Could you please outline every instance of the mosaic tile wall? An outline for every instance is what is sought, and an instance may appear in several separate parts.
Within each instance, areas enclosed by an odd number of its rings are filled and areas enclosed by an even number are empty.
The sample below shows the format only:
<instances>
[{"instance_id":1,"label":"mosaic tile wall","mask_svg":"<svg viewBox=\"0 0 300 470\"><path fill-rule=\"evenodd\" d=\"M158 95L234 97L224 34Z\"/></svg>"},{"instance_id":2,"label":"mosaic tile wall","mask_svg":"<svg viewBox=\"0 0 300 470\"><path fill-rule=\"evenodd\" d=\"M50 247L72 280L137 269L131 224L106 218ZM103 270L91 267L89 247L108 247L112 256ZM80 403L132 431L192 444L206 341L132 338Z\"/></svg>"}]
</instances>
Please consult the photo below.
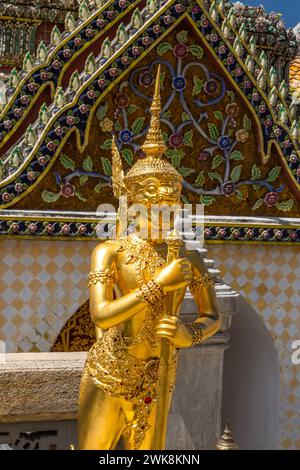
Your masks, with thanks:
<instances>
[{"instance_id":1,"label":"mosaic tile wall","mask_svg":"<svg viewBox=\"0 0 300 470\"><path fill-rule=\"evenodd\" d=\"M7 352L25 352L48 351L64 324L88 298L87 277L89 270L90 256L95 243L60 242L4 240L0 245L0 278L1 282L0 299L0 340L5 340Z\"/></svg>"},{"instance_id":2,"label":"mosaic tile wall","mask_svg":"<svg viewBox=\"0 0 300 470\"><path fill-rule=\"evenodd\" d=\"M300 340L300 249L295 247L270 247L242 245L209 246L209 253L211 258L215 259L217 267L221 270L224 280L243 295L261 317L266 325L273 339L280 358L281 373L280 435L281 433L279 447L286 449L300 449L300 366L293 365L291 359L293 351L291 347L293 341Z\"/></svg>"},{"instance_id":3,"label":"mosaic tile wall","mask_svg":"<svg viewBox=\"0 0 300 470\"><path fill-rule=\"evenodd\" d=\"M65 322L85 301L88 295L86 281L89 268L90 255L95 242L48 242L5 240L1 242L0 278L1 282L0 299L0 340L5 340L8 352L21 352L48 351ZM300 449L300 366L293 366L291 360L292 351L291 347L292 341L300 339L300 316L299 312L300 298L299 288L300 284L300 248L288 247L237 245L209 245L209 257L214 259L226 282L242 294L260 315L270 331L280 357L282 378L281 415L281 440L280 447L287 449Z\"/></svg>"}]
</instances>

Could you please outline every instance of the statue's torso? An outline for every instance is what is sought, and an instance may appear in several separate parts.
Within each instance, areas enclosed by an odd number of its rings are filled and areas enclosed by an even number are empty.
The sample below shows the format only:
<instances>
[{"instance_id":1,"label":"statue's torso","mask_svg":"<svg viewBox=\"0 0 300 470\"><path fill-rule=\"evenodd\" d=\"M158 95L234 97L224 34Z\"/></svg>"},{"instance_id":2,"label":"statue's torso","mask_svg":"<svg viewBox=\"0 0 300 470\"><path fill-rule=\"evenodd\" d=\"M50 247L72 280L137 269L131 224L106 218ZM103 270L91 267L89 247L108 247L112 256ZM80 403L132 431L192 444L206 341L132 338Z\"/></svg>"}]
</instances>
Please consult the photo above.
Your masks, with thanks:
<instances>
[{"instance_id":1,"label":"statue's torso","mask_svg":"<svg viewBox=\"0 0 300 470\"><path fill-rule=\"evenodd\" d=\"M116 297L123 297L140 288L157 274L158 270L166 264L167 248L165 244L160 245L155 248L150 243L130 238L113 242L115 253L115 258L113 268L115 279L115 285L114 290ZM128 353L133 356L139 359L146 360L160 355L160 347L155 335L155 329L159 316L164 312L156 311L151 311L146 304L144 309L123 323L116 327L122 334ZM96 325L97 337L100 339L103 333Z\"/></svg>"},{"instance_id":2,"label":"statue's torso","mask_svg":"<svg viewBox=\"0 0 300 470\"><path fill-rule=\"evenodd\" d=\"M89 353L86 370L90 375L95 385L114 397L122 397L128 400L140 400L144 397L154 399L156 395L155 384L157 383L160 352L160 343L155 334L156 326L160 317L164 313L164 308L152 310L146 303L144 309L124 322L107 330L102 330L96 326L97 336L97 341ZM113 260L109 274L114 280L114 291L116 297L123 297L133 292L152 279L161 268L166 265L167 247L164 243L155 247L150 243L130 238L122 240L106 242L108 250L113 250ZM177 353L175 349L170 365L172 370L170 384L170 391L174 387L176 375ZM185 290L181 294L182 299L184 298Z\"/></svg>"}]
</instances>

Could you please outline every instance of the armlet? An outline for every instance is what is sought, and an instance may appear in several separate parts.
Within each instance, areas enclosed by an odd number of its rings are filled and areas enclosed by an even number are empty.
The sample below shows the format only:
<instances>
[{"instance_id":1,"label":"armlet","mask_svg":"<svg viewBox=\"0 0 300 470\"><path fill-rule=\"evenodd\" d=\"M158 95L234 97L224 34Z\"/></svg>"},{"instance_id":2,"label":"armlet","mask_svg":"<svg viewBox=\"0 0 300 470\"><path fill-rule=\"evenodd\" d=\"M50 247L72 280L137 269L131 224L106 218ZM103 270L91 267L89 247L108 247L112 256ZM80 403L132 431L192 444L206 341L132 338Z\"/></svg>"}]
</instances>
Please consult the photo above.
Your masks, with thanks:
<instances>
[{"instance_id":1,"label":"armlet","mask_svg":"<svg viewBox=\"0 0 300 470\"><path fill-rule=\"evenodd\" d=\"M113 269L106 269L108 270L103 270L93 271L89 274L88 281L88 287L95 286L97 283L114 285L117 281L117 274L115 270Z\"/></svg>"}]
</instances>

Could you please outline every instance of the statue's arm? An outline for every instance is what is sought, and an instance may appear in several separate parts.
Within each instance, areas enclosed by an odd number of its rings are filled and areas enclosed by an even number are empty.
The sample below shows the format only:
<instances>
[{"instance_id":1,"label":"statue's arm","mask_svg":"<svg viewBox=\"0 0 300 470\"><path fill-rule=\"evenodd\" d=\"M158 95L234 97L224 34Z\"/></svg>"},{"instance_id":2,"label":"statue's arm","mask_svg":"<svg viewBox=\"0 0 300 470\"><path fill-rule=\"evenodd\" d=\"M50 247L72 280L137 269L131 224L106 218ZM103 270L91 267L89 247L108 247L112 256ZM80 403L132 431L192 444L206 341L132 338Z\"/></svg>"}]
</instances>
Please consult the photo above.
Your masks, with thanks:
<instances>
[{"instance_id":1,"label":"statue's arm","mask_svg":"<svg viewBox=\"0 0 300 470\"><path fill-rule=\"evenodd\" d=\"M196 321L188 325L193 335L193 346L212 336L220 329L221 323L221 317L218 304L213 280L210 276L204 261L201 256L197 251L187 252L187 258L191 261L193 276L193 280L190 286L190 289L198 309L199 317Z\"/></svg>"},{"instance_id":2,"label":"statue's arm","mask_svg":"<svg viewBox=\"0 0 300 470\"><path fill-rule=\"evenodd\" d=\"M189 286L198 309L199 315L197 320L188 324L182 322L178 316L174 315L165 315L161 317L156 329L156 333L158 337L169 339L177 348L187 348L199 344L204 340L215 334L219 329L221 325L221 319L215 291L213 279L209 275L207 268L201 256L197 251L187 252L185 255L188 260L191 271L191 281ZM176 302L179 308L183 300L183 292L178 288Z\"/></svg>"},{"instance_id":3,"label":"statue's arm","mask_svg":"<svg viewBox=\"0 0 300 470\"><path fill-rule=\"evenodd\" d=\"M114 300L114 285L116 281L115 248L114 244L109 244L103 243L95 248L92 255L91 266L91 271L89 284L90 288L90 310L92 319L96 326L102 329L108 329L117 325L127 320L136 314L140 312L145 308L138 295L139 291L136 290L120 298Z\"/></svg>"}]
</instances>

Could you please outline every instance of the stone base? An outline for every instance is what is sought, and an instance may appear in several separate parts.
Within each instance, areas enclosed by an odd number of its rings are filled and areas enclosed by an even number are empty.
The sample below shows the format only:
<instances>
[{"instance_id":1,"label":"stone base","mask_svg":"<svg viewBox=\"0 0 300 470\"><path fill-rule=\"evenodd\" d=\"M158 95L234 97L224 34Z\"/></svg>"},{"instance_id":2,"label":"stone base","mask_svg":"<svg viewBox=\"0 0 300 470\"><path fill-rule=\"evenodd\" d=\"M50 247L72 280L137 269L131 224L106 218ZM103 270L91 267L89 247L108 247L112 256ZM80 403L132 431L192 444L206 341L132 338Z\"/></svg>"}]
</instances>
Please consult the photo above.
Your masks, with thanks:
<instances>
[{"instance_id":1,"label":"stone base","mask_svg":"<svg viewBox=\"0 0 300 470\"><path fill-rule=\"evenodd\" d=\"M175 390L169 419L167 443L167 449L174 450L205 450L214 449L221 433L221 422L223 363L224 351L227 345L226 336L221 335L217 338L219 344L209 344L182 351L180 351L177 385Z\"/></svg>"},{"instance_id":2,"label":"stone base","mask_svg":"<svg viewBox=\"0 0 300 470\"><path fill-rule=\"evenodd\" d=\"M57 421L76 419L80 379L85 361L86 353L29 353L27 354L8 354L0 356L0 423L16 423L32 421Z\"/></svg>"}]
</instances>

